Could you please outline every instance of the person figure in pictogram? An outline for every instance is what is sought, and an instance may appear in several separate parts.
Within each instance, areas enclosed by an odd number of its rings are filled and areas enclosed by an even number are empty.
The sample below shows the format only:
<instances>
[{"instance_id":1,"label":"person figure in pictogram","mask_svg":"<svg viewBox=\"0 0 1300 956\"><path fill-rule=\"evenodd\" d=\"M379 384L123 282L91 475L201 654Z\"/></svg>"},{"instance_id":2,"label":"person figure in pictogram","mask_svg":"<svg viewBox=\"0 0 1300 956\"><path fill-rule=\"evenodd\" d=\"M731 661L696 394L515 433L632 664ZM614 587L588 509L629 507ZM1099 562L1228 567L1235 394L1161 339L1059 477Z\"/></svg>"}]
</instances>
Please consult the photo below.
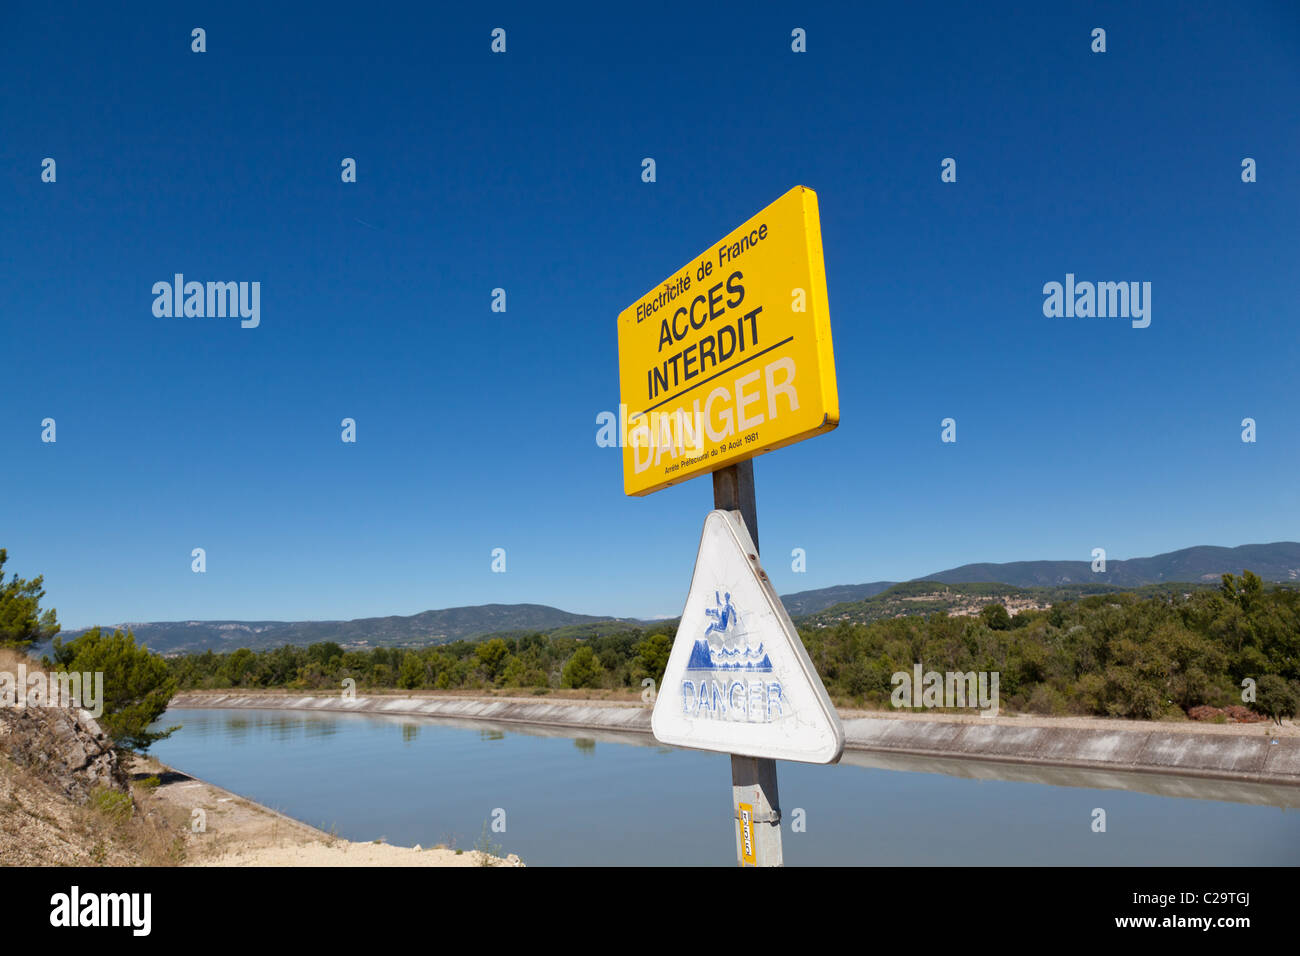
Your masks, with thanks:
<instances>
[{"instance_id":1,"label":"person figure in pictogram","mask_svg":"<svg viewBox=\"0 0 1300 956\"><path fill-rule=\"evenodd\" d=\"M706 616L714 619L714 623L710 623L706 628L705 635L715 633L724 634L728 628L735 624L736 611L731 602L729 591L725 595L725 603L715 590L715 603L719 606L715 609L705 608Z\"/></svg>"}]
</instances>

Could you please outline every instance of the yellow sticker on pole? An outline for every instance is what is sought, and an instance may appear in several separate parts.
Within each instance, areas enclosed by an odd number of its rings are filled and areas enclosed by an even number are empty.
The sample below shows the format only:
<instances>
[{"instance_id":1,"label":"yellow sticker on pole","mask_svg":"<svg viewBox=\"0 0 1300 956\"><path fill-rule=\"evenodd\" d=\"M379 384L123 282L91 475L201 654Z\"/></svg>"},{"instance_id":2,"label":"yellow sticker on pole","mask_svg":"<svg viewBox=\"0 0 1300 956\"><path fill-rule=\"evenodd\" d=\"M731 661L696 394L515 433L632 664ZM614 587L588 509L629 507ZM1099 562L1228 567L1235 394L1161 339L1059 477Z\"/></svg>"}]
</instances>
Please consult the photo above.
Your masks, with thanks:
<instances>
[{"instance_id":1,"label":"yellow sticker on pole","mask_svg":"<svg viewBox=\"0 0 1300 956\"><path fill-rule=\"evenodd\" d=\"M753 806L746 803L739 803L738 807L741 830L741 848L742 864L756 865L756 850L754 842L753 823Z\"/></svg>"},{"instance_id":2,"label":"yellow sticker on pole","mask_svg":"<svg viewBox=\"0 0 1300 956\"><path fill-rule=\"evenodd\" d=\"M624 484L626 495L643 495L833 429L838 424L839 411L817 199L814 191L798 185L668 278L619 314L618 328Z\"/></svg>"}]
</instances>

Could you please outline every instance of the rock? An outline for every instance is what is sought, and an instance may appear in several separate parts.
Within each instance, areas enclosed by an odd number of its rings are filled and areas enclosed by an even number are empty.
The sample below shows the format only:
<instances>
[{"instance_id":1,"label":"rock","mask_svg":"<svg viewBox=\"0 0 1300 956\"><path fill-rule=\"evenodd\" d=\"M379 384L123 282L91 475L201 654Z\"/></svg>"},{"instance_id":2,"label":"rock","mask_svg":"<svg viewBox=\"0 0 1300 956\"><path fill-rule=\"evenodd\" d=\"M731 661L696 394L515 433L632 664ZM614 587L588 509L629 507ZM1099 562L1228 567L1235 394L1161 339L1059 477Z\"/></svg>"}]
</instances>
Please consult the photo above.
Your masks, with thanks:
<instances>
[{"instance_id":1,"label":"rock","mask_svg":"<svg viewBox=\"0 0 1300 956\"><path fill-rule=\"evenodd\" d=\"M128 793L128 783L112 741L86 711L74 707L44 706L12 707L0 707L0 748L19 764L31 770L79 802L85 802L96 785Z\"/></svg>"}]
</instances>

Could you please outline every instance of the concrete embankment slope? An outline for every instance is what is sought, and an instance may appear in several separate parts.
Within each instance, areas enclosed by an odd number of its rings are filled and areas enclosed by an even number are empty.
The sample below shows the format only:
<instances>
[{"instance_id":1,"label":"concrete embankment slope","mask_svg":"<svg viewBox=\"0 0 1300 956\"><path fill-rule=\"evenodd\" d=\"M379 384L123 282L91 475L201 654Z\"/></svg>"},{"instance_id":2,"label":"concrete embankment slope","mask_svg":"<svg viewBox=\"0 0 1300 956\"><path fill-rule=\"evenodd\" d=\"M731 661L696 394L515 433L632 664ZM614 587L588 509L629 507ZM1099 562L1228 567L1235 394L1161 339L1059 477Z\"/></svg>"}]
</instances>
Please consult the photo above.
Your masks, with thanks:
<instances>
[{"instance_id":1,"label":"concrete embankment slope","mask_svg":"<svg viewBox=\"0 0 1300 956\"><path fill-rule=\"evenodd\" d=\"M1071 768L1102 773L1086 785L1107 786L1106 773L1162 774L1283 787L1280 798L1262 801L1296 806L1300 786L1300 731L1295 726L1170 724L1108 720L892 714L841 711L846 735L845 763L977 775L953 767L975 760L1022 767ZM361 696L354 698L267 693L184 692L173 697L171 707L308 710L388 716L415 716L469 724L527 725L533 732L594 735L641 744L651 741L649 706L624 702L513 698ZM933 763L908 766L889 761L890 757L928 758ZM1050 777L1011 773L1000 776L1054 782Z\"/></svg>"}]
</instances>

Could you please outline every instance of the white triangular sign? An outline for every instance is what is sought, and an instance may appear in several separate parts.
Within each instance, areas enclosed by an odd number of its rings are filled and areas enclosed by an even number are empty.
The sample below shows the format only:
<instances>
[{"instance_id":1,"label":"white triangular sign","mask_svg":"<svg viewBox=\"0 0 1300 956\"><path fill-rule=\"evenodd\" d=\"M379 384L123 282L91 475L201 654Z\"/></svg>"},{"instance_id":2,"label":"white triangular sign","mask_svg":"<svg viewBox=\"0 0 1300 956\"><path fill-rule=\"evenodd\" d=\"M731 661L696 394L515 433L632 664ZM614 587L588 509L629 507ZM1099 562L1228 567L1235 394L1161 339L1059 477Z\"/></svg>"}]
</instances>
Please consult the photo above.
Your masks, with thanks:
<instances>
[{"instance_id":1,"label":"white triangular sign","mask_svg":"<svg viewBox=\"0 0 1300 956\"><path fill-rule=\"evenodd\" d=\"M844 732L837 714L788 614L758 561L756 548L738 512L714 510L706 518L689 594L652 715L654 738L666 744L757 757L817 763L837 763L844 748Z\"/></svg>"}]
</instances>

